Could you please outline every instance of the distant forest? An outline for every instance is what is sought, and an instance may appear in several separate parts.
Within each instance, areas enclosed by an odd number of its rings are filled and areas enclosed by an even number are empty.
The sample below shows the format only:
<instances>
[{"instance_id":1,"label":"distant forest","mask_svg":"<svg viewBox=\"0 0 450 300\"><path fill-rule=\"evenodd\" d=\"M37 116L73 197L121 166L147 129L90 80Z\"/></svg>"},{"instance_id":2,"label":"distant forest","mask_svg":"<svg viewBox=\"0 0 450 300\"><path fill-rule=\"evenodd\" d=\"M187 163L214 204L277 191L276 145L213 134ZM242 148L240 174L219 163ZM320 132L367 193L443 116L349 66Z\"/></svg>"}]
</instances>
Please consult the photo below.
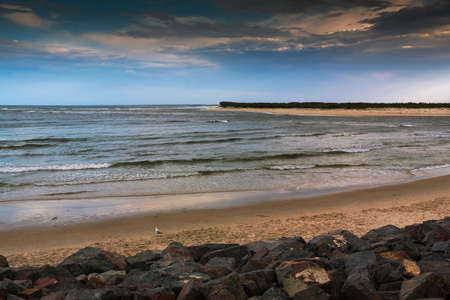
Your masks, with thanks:
<instances>
[{"instance_id":1,"label":"distant forest","mask_svg":"<svg viewBox=\"0 0 450 300\"><path fill-rule=\"evenodd\" d=\"M350 109L391 108L406 108L410 109L431 108L450 108L450 103L403 103L365 103L359 102L337 103L311 102L300 102L278 103L270 103L258 102L254 103L232 102L222 101L224 102L220 102L220 106L224 108L305 108L328 109Z\"/></svg>"}]
</instances>

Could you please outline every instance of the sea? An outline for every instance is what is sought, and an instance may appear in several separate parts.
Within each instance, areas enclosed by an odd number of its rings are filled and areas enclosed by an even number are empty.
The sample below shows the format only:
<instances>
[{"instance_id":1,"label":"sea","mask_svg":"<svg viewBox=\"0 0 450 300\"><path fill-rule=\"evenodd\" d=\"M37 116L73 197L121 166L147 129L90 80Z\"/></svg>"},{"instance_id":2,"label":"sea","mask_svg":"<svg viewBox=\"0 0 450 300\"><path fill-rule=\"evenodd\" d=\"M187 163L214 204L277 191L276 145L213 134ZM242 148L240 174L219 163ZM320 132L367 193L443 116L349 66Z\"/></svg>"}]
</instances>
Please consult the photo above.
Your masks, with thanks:
<instances>
[{"instance_id":1,"label":"sea","mask_svg":"<svg viewBox=\"0 0 450 300\"><path fill-rule=\"evenodd\" d=\"M0 106L0 205L0 210L15 202L39 204L48 201L82 201L115 197L146 197L147 201L167 196L208 194L253 191L267 191L304 192L377 185L423 177L450 174L450 117L380 117L292 115L208 110L209 106L189 105L169 106Z\"/></svg>"}]
</instances>

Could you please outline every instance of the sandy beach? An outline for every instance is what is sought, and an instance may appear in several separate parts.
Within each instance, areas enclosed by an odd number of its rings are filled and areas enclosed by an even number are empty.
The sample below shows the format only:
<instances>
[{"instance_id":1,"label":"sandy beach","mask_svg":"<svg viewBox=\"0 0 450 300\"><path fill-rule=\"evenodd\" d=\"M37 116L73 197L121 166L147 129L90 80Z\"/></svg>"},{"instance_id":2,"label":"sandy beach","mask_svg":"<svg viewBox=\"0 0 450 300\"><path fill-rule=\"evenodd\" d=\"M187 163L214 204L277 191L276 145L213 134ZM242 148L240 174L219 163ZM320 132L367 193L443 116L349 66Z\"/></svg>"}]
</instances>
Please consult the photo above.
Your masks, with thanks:
<instances>
[{"instance_id":1,"label":"sandy beach","mask_svg":"<svg viewBox=\"0 0 450 300\"><path fill-rule=\"evenodd\" d=\"M248 108L224 108L218 107L216 108L210 108L210 110L233 111L264 112L263 113L289 114L304 115L319 115L342 116L393 116L416 117L446 117L450 116L450 109L441 108L439 109L400 109L396 108L376 109L366 109L362 110L354 109L349 110L343 109L298 109L294 108L290 109L268 109L260 108L262 109Z\"/></svg>"},{"instance_id":2,"label":"sandy beach","mask_svg":"<svg viewBox=\"0 0 450 300\"><path fill-rule=\"evenodd\" d=\"M432 219L438 219L450 215L450 175L442 176L381 186L350 190L334 193L300 197L279 201L270 201L240 207L200 210L191 210L153 214L87 223L80 223L63 227L25 228L18 230L0 232L1 254L6 256L12 266L30 265L39 266L47 263L55 265L72 253L85 246L93 246L130 256L147 249L164 249L171 241L179 241L187 245L193 245L207 243L238 243L242 244L258 240L276 239L285 236L301 236L307 240L333 229L346 229L360 236L372 229L391 224L399 227ZM155 234L154 229L155 225L162 231L162 235Z\"/></svg>"}]
</instances>

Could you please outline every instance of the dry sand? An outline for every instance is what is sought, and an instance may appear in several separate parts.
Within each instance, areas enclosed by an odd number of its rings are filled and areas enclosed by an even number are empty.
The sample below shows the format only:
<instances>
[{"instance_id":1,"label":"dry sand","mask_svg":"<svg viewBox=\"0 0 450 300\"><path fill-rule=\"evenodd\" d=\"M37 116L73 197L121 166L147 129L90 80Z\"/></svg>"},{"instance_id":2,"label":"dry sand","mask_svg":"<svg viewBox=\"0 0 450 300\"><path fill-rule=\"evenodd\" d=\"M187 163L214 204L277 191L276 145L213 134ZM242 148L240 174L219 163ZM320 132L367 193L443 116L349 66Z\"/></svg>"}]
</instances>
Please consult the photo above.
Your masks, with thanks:
<instances>
[{"instance_id":1,"label":"dry sand","mask_svg":"<svg viewBox=\"0 0 450 300\"><path fill-rule=\"evenodd\" d=\"M0 253L6 256L12 266L31 265L38 266L48 263L54 265L77 250L87 246L93 246L123 254L128 256L149 249L164 249L171 241L179 241L187 245L193 245L205 243L238 243L242 244L258 240L277 239L284 236L301 236L306 240L334 229L346 229L360 236L373 229L389 224L401 227L431 219L439 219L450 215L450 175L388 185L351 190L330 194L300 197L288 200L267 202L243 207L187 211L125 218L94 223L85 223L73 225L69 227L54 227L35 229L25 229L0 233ZM164 232L161 236L154 233L154 229L155 225Z\"/></svg>"},{"instance_id":2,"label":"dry sand","mask_svg":"<svg viewBox=\"0 0 450 300\"><path fill-rule=\"evenodd\" d=\"M363 110L353 109L349 110L343 109L298 109L294 108L290 109L268 109L260 108L262 109L250 108L222 108L219 107L215 108L211 108L208 110L237 111L260 112L268 113L285 114L308 115L324 115L347 116L400 116L409 117L413 116L442 117L450 117L450 109L445 108L433 109L415 109L397 108L375 109L367 109Z\"/></svg>"}]
</instances>

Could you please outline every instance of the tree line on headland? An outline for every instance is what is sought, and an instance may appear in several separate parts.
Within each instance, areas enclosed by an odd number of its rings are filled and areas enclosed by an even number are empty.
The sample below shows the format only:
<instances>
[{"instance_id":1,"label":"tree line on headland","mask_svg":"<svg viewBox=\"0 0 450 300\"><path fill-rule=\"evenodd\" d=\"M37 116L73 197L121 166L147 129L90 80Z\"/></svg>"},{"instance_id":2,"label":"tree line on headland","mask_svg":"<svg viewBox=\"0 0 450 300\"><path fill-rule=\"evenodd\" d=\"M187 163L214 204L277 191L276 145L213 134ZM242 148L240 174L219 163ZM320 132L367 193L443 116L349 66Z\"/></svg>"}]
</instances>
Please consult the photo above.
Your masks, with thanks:
<instances>
[{"instance_id":1,"label":"tree line on headland","mask_svg":"<svg viewBox=\"0 0 450 300\"><path fill-rule=\"evenodd\" d=\"M222 101L224 102L220 102L220 107L225 108L305 108L312 109L310 108L319 109L371 109L394 108L420 109L429 108L450 108L450 103L423 103L425 102L415 103L411 102L407 103L367 103L357 102L335 103L313 102L294 102L284 103L256 102L252 103L236 102Z\"/></svg>"}]
</instances>

